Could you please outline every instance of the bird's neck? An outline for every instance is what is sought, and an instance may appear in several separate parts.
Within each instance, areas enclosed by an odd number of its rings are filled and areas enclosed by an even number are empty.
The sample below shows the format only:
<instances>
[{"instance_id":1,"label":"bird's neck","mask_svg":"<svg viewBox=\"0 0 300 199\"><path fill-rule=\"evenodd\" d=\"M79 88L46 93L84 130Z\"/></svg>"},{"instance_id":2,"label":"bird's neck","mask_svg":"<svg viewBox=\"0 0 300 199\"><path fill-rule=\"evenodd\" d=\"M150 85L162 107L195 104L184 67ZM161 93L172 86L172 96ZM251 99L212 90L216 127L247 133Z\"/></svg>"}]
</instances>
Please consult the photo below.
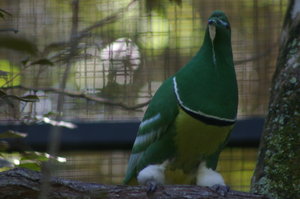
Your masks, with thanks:
<instances>
[{"instance_id":1,"label":"bird's neck","mask_svg":"<svg viewBox=\"0 0 300 199\"><path fill-rule=\"evenodd\" d=\"M237 94L237 86L235 73L232 56L231 46L229 37L222 38L217 35L216 36L213 44L211 41L209 35L205 35L209 37L205 39L203 45L198 53L188 64L175 74L174 85L174 90L181 106L190 111L198 115L231 123L235 123L238 99ZM216 61L213 60L214 52Z\"/></svg>"},{"instance_id":2,"label":"bird's neck","mask_svg":"<svg viewBox=\"0 0 300 199\"><path fill-rule=\"evenodd\" d=\"M206 57L212 57L212 60L217 62L220 63L224 63L224 62L228 64L233 65L233 57L232 53L231 40L229 35L225 35L217 34L214 40L212 41L210 38L208 31L206 31L204 42L202 46L202 47L198 53L203 55Z\"/></svg>"}]
</instances>

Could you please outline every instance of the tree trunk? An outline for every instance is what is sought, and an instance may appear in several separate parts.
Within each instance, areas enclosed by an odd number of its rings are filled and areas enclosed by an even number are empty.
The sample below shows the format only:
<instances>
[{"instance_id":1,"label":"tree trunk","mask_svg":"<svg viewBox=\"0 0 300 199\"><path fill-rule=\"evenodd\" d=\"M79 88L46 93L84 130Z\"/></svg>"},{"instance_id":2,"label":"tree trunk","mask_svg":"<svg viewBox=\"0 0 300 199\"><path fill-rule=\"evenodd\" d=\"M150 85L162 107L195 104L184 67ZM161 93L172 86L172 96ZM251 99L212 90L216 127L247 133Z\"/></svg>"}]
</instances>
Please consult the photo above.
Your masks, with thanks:
<instances>
[{"instance_id":1,"label":"tree trunk","mask_svg":"<svg viewBox=\"0 0 300 199\"><path fill-rule=\"evenodd\" d=\"M287 199L300 198L300 0L291 0L288 7L285 18L280 40L280 49L275 72L273 78L269 108L261 141L258 160L255 172L252 181L252 191L256 193L265 194L276 199Z\"/></svg>"},{"instance_id":2,"label":"tree trunk","mask_svg":"<svg viewBox=\"0 0 300 199\"><path fill-rule=\"evenodd\" d=\"M213 190L207 187L180 185L173 186L167 185L159 188L153 195L148 197L146 193L146 187L142 186L109 185L104 185L67 180L56 178L52 178L50 184L50 188L48 196L49 199L101 199L99 198L111 199L120 198L124 199L128 198L132 199L155 198L174 198L187 199L189 198L198 199L267 199L266 197L259 195L235 191L229 191L226 196L222 196ZM42 177L41 173L25 169L18 168L9 171L1 172L0 175L0 199L36 199L40 194L40 189Z\"/></svg>"}]
</instances>

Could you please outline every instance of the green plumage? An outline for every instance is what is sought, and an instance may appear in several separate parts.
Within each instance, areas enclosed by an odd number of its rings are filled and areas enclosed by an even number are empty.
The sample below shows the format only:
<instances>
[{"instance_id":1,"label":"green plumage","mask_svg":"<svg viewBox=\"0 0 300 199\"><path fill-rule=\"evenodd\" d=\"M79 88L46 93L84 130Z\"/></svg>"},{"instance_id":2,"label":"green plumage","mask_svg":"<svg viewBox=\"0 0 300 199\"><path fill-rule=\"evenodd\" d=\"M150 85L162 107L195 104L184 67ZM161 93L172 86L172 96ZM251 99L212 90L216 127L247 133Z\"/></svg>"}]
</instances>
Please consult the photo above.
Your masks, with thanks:
<instances>
[{"instance_id":1,"label":"green plumage","mask_svg":"<svg viewBox=\"0 0 300 199\"><path fill-rule=\"evenodd\" d=\"M166 183L180 184L190 184L195 182L193 173L197 170L198 165L204 160L209 168L215 169L217 164L219 154L222 149L228 140L229 134L236 120L238 97L237 85L232 56L230 26L227 18L223 12L216 10L208 20L215 28L215 33L207 28L203 44L201 48L194 58L173 76L167 79L156 92L145 114L141 124L133 147L131 156L129 160L127 172L124 181L125 184L135 184L138 173L147 166L153 164L161 164L166 160L170 160L165 172Z\"/></svg>"}]
</instances>

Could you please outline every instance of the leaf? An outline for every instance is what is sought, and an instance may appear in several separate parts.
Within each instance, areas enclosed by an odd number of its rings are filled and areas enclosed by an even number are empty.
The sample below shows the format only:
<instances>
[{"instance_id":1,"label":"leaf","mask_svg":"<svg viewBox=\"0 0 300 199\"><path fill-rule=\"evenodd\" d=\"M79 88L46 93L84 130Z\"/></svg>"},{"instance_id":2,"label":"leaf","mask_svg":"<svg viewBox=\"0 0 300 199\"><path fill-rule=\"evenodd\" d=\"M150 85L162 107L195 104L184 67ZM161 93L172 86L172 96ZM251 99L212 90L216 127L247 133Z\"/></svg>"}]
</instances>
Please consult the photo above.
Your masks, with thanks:
<instances>
[{"instance_id":1,"label":"leaf","mask_svg":"<svg viewBox=\"0 0 300 199\"><path fill-rule=\"evenodd\" d=\"M8 98L12 98L18 100L26 102L37 102L39 101L39 97L36 95L28 95L20 97L15 95L9 95L4 91L0 89L0 98L4 98L4 97Z\"/></svg>"},{"instance_id":2,"label":"leaf","mask_svg":"<svg viewBox=\"0 0 300 199\"><path fill-rule=\"evenodd\" d=\"M32 151L28 151L24 153L22 153L21 161L29 160L32 161L45 161L49 160L49 155L47 153L43 153Z\"/></svg>"},{"instance_id":3,"label":"leaf","mask_svg":"<svg viewBox=\"0 0 300 199\"><path fill-rule=\"evenodd\" d=\"M7 130L9 131L6 131L2 133L0 133L0 139L13 138L24 138L28 135L25 133L23 133L11 130Z\"/></svg>"},{"instance_id":4,"label":"leaf","mask_svg":"<svg viewBox=\"0 0 300 199\"><path fill-rule=\"evenodd\" d=\"M6 167L2 167L1 169L0 167L0 172L2 172L10 170L12 168Z\"/></svg>"},{"instance_id":5,"label":"leaf","mask_svg":"<svg viewBox=\"0 0 300 199\"><path fill-rule=\"evenodd\" d=\"M38 102L39 101L39 97L36 95L25 95L27 96L17 97L17 99L19 99L20 101L29 102Z\"/></svg>"},{"instance_id":6,"label":"leaf","mask_svg":"<svg viewBox=\"0 0 300 199\"><path fill-rule=\"evenodd\" d=\"M8 96L7 95L7 93L1 89L0 90L0 97Z\"/></svg>"},{"instance_id":7,"label":"leaf","mask_svg":"<svg viewBox=\"0 0 300 199\"><path fill-rule=\"evenodd\" d=\"M7 87L11 87L18 86L21 84L21 80L20 71L21 73L20 67L12 64L9 60L5 59L0 59L0 73L2 78L0 78L0 88Z\"/></svg>"},{"instance_id":8,"label":"leaf","mask_svg":"<svg viewBox=\"0 0 300 199\"><path fill-rule=\"evenodd\" d=\"M5 15L10 16L12 16L12 14L0 8L0 17L4 19L5 17Z\"/></svg>"},{"instance_id":9,"label":"leaf","mask_svg":"<svg viewBox=\"0 0 300 199\"><path fill-rule=\"evenodd\" d=\"M53 66L54 64L54 63L50 61L50 60L46 58L43 58L32 62L30 65L39 65L37 64L42 65L49 65Z\"/></svg>"},{"instance_id":10,"label":"leaf","mask_svg":"<svg viewBox=\"0 0 300 199\"><path fill-rule=\"evenodd\" d=\"M56 116L58 114L56 113L51 111L43 115L43 117L47 117Z\"/></svg>"},{"instance_id":11,"label":"leaf","mask_svg":"<svg viewBox=\"0 0 300 199\"><path fill-rule=\"evenodd\" d=\"M36 44L24 38L7 35L1 35L0 38L0 48L5 48L22 52L31 54L32 55L36 55L38 51L37 48Z\"/></svg>"},{"instance_id":12,"label":"leaf","mask_svg":"<svg viewBox=\"0 0 300 199\"><path fill-rule=\"evenodd\" d=\"M20 167L30 169L35 171L39 171L41 170L41 166L40 163L33 161L27 161L23 163L21 163L17 166Z\"/></svg>"}]
</instances>

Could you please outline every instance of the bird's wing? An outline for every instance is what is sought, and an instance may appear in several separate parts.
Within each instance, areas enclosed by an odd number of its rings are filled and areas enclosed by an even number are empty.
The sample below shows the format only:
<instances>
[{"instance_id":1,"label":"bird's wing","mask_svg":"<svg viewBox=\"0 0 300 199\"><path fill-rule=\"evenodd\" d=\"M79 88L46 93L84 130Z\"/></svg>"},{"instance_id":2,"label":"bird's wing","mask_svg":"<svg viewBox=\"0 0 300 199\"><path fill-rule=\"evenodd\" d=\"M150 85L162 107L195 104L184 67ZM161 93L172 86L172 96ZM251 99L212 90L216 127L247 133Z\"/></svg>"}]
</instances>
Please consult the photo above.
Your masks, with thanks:
<instances>
[{"instance_id":1,"label":"bird's wing","mask_svg":"<svg viewBox=\"0 0 300 199\"><path fill-rule=\"evenodd\" d=\"M173 136L174 131L173 130L172 124L178 113L178 108L173 86L172 79L170 78L165 81L157 91L152 99L144 116L144 118L139 127L138 133L134 143L132 151L128 164L127 172L123 182L126 184L130 183L131 179L136 176L138 172L146 166L150 164L160 163L167 159L174 152L172 143L170 143L169 138Z\"/></svg>"}]
</instances>

